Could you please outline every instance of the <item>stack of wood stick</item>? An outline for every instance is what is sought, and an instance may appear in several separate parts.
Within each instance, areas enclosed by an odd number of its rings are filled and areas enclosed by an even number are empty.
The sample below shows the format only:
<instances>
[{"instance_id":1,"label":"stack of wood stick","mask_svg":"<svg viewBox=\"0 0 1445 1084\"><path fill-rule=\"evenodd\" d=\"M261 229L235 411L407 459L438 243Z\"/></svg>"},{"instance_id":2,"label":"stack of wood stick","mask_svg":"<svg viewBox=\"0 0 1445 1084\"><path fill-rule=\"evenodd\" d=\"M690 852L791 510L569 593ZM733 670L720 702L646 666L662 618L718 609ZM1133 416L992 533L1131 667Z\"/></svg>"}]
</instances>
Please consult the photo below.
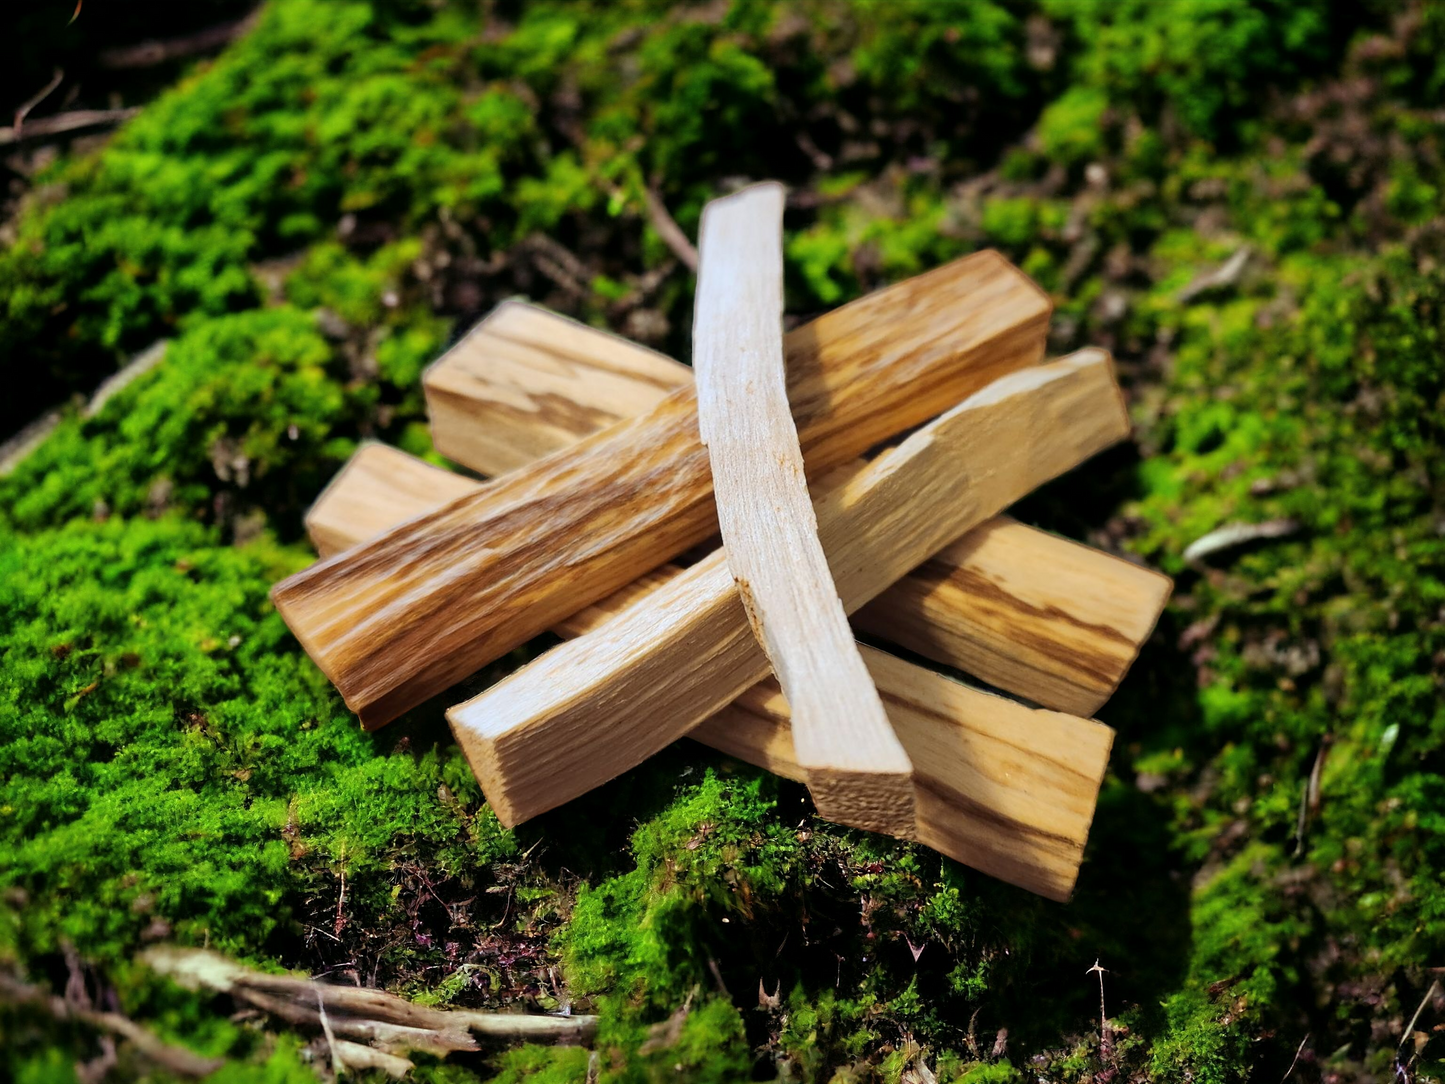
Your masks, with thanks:
<instances>
[{"instance_id":1,"label":"stack of wood stick","mask_svg":"<svg viewBox=\"0 0 1445 1084\"><path fill-rule=\"evenodd\" d=\"M1075 882L1114 735L1090 716L1110 697L1153 628L1172 587L1164 575L1007 518L1005 508L1130 433L1125 405L1107 352L1091 348L1044 363L1051 302L1026 276L994 252L980 252L874 293L786 333L782 332L781 188L761 184L709 204L702 223L693 367L520 301L501 304L425 373L434 444L445 457L492 480L482 483L377 443L362 446L310 510L306 526L323 560L277 585L272 595L282 616L367 729L378 728L549 629L566 640L446 714L499 820L511 827L608 781L683 735L808 786L823 817L917 841L970 866L1053 899L1067 899ZM1020 699L984 692L948 675L956 669Z\"/></svg>"}]
</instances>

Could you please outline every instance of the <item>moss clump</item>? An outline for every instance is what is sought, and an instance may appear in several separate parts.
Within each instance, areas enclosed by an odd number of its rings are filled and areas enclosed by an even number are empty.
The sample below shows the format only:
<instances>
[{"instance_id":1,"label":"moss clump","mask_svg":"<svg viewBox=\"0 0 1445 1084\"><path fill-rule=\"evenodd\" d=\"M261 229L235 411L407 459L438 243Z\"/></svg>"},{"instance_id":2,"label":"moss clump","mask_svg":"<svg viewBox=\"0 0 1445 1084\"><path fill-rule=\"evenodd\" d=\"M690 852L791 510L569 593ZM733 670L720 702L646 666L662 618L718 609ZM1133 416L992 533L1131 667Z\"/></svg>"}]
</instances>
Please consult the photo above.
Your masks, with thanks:
<instances>
[{"instance_id":1,"label":"moss clump","mask_svg":"<svg viewBox=\"0 0 1445 1084\"><path fill-rule=\"evenodd\" d=\"M88 957L111 962L123 959L157 920L179 935L248 957L262 952L277 929L292 933L296 896L319 866L347 870L353 880L387 870L397 848L425 846L437 868L450 875L511 856L515 844L485 815L478 822L459 801L437 802L439 786L475 800L476 787L452 750L382 752L360 734L322 678L293 647L266 599L267 583L300 564L299 556L262 539L241 547L219 546L213 531L167 518L66 527L3 540L5 645L4 822L7 954L12 960L58 952L63 942L86 946Z\"/></svg>"}]
</instances>

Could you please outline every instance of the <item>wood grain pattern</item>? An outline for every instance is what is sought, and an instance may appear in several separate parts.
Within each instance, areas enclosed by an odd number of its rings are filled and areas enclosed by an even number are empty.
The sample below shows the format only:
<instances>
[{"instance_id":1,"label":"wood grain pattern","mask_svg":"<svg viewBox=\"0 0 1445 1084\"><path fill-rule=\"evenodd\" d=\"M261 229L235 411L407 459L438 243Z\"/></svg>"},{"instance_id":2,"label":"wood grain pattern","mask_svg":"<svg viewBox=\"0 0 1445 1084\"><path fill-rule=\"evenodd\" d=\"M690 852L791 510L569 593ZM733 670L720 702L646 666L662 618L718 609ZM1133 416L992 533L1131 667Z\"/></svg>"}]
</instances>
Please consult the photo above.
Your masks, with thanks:
<instances>
[{"instance_id":1,"label":"wood grain pattern","mask_svg":"<svg viewBox=\"0 0 1445 1084\"><path fill-rule=\"evenodd\" d=\"M445 456L494 476L526 465L626 417L644 414L689 380L677 378L680 363L614 335L554 315L522 302L504 302L424 373L423 382L435 447ZM476 424L479 413L485 417L485 424Z\"/></svg>"},{"instance_id":2,"label":"wood grain pattern","mask_svg":"<svg viewBox=\"0 0 1445 1084\"><path fill-rule=\"evenodd\" d=\"M1042 705L1080 715L1093 715L1114 692L1152 631L1172 591L1172 580L1164 574L1000 516L986 523L933 557L853 616L854 626L932 659L951 664Z\"/></svg>"},{"instance_id":3,"label":"wood grain pattern","mask_svg":"<svg viewBox=\"0 0 1445 1084\"><path fill-rule=\"evenodd\" d=\"M1031 708L978 691L868 646L860 646L890 720L914 764L914 838L951 858L1051 899L1066 900L1075 884L1112 741L1112 730L1097 722L1053 711ZM347 548L418 512L418 500L440 505L454 496L457 482L475 488L479 485L389 447L372 444L359 450L318 502L306 521L313 541L322 552ZM690 732L689 737L787 778L809 782L794 750L787 702L775 679L767 678ZM572 638L592 631L683 571L667 564L554 627L558 634Z\"/></svg>"},{"instance_id":4,"label":"wood grain pattern","mask_svg":"<svg viewBox=\"0 0 1445 1084\"><path fill-rule=\"evenodd\" d=\"M456 499L481 489L482 484L382 444L364 443L331 481L306 514L305 523L311 542L322 556L328 556L383 533L401 523L436 510Z\"/></svg>"},{"instance_id":5,"label":"wood grain pattern","mask_svg":"<svg viewBox=\"0 0 1445 1084\"><path fill-rule=\"evenodd\" d=\"M271 597L293 633L369 729L382 725L572 613L702 541L717 529L706 456L698 438L694 393L680 388L646 414L624 421L276 584ZM789 395L809 471L815 475L848 460L894 433L920 423L1003 374L1035 362L1041 354L1050 305L1038 288L996 253L983 251L859 300L788 334Z\"/></svg>"},{"instance_id":6,"label":"wood grain pattern","mask_svg":"<svg viewBox=\"0 0 1445 1084\"><path fill-rule=\"evenodd\" d=\"M847 825L907 838L914 829L912 764L892 728L853 636L824 555L787 396L782 345L783 285L782 223L785 195L782 185L766 182L710 202L704 209L698 236L700 255L693 334L699 432L709 456L720 534L729 568L754 635L765 652L791 709L793 742L820 816Z\"/></svg>"},{"instance_id":7,"label":"wood grain pattern","mask_svg":"<svg viewBox=\"0 0 1445 1084\"><path fill-rule=\"evenodd\" d=\"M451 709L447 716L499 820L510 826L569 800L638 763L741 695L768 674L768 662L752 636L723 554L718 550L599 628L552 650L476 697ZM922 560L1037 486L1128 434L1128 420L1107 353L1092 350L1000 379L824 493L815 503L822 543L845 609L856 610Z\"/></svg>"},{"instance_id":8,"label":"wood grain pattern","mask_svg":"<svg viewBox=\"0 0 1445 1084\"><path fill-rule=\"evenodd\" d=\"M983 525L910 574L853 617L853 626L1044 706L1085 716L1094 714L1117 688L1155 625L1173 584L1162 574L1000 516ZM651 409L661 392L690 384L691 368L639 347L630 355L624 341L536 306L509 302L479 326L475 349L454 351L427 374L427 382L444 378L449 389L443 413L428 382L434 442L463 465L490 476L512 469L523 455L518 447L540 456L568 445L602 427ZM527 432L519 444L502 452L500 445L521 429ZM497 333L480 336L481 328L497 320Z\"/></svg>"}]
</instances>

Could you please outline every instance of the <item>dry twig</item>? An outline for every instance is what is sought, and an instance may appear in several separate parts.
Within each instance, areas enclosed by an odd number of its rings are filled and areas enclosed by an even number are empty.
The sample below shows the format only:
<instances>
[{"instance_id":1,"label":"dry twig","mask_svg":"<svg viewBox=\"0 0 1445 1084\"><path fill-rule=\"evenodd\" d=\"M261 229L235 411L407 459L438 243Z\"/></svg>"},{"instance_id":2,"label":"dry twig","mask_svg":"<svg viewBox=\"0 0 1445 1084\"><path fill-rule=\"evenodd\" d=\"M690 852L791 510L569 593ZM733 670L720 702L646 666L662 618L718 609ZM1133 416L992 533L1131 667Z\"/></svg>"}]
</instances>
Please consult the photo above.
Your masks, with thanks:
<instances>
[{"instance_id":1,"label":"dry twig","mask_svg":"<svg viewBox=\"0 0 1445 1084\"><path fill-rule=\"evenodd\" d=\"M438 1009L418 1005L378 989L327 984L308 979L255 972L209 951L162 946L144 951L141 961L185 986L223 992L296 1025L325 1029L336 1056L345 1062L347 1057L338 1047L341 1038L360 1040L387 1054L415 1051L441 1056L452 1052L480 1050L476 1037L574 1045L586 1043L596 1032L595 1016L555 1016Z\"/></svg>"},{"instance_id":2,"label":"dry twig","mask_svg":"<svg viewBox=\"0 0 1445 1084\"><path fill-rule=\"evenodd\" d=\"M399 1079L407 1074L415 1066L411 1061L403 1057L386 1053L369 1046L344 1040L336 1039L331 1044L332 1053L341 1066L349 1070L357 1071L369 1069L380 1069L392 1077Z\"/></svg>"},{"instance_id":3,"label":"dry twig","mask_svg":"<svg viewBox=\"0 0 1445 1084\"><path fill-rule=\"evenodd\" d=\"M64 71L57 66L50 81L38 92L16 109L14 116L13 129L18 139L23 126L24 121L32 109L38 105L56 89L64 77Z\"/></svg>"},{"instance_id":4,"label":"dry twig","mask_svg":"<svg viewBox=\"0 0 1445 1084\"><path fill-rule=\"evenodd\" d=\"M1285 518L1256 523L1238 523L1225 525L1207 533L1194 541L1184 550L1182 557L1185 562L1192 564L1210 555L1257 540L1278 538L1290 535L1299 529L1299 523L1292 519Z\"/></svg>"},{"instance_id":5,"label":"dry twig","mask_svg":"<svg viewBox=\"0 0 1445 1084\"><path fill-rule=\"evenodd\" d=\"M1186 303L1206 292L1235 285L1241 276L1249 260L1251 252L1248 246L1242 246L1232 254L1228 260L1218 268L1197 277L1179 291L1177 298L1179 302Z\"/></svg>"},{"instance_id":6,"label":"dry twig","mask_svg":"<svg viewBox=\"0 0 1445 1084\"><path fill-rule=\"evenodd\" d=\"M133 117L139 110L135 108L77 110L43 118L20 126L0 128L0 145L8 145L35 138L57 135L86 128L118 124Z\"/></svg>"},{"instance_id":7,"label":"dry twig","mask_svg":"<svg viewBox=\"0 0 1445 1084\"><path fill-rule=\"evenodd\" d=\"M1304 1047L1311 1035L1307 1032L1298 1047L1290 1065L1282 1079L1281 1084L1289 1078L1298 1062Z\"/></svg>"},{"instance_id":8,"label":"dry twig","mask_svg":"<svg viewBox=\"0 0 1445 1084\"><path fill-rule=\"evenodd\" d=\"M1101 1018L1100 1041L1100 1051L1101 1057L1108 1057L1110 1052L1109 1032L1105 1006L1103 976L1107 969L1102 967L1100 960L1096 959L1096 963L1085 973L1097 973L1100 992L1100 1008Z\"/></svg>"},{"instance_id":9,"label":"dry twig","mask_svg":"<svg viewBox=\"0 0 1445 1084\"><path fill-rule=\"evenodd\" d=\"M699 269L699 256L697 248L692 244L667 209L659 194L652 187L643 187L643 196L650 222L669 249L694 273Z\"/></svg>"},{"instance_id":10,"label":"dry twig","mask_svg":"<svg viewBox=\"0 0 1445 1084\"><path fill-rule=\"evenodd\" d=\"M249 30L258 20L259 8L242 18L209 27L193 33L168 39L144 41L134 45L117 47L100 51L98 58L100 66L111 69L133 69L155 66L171 60L184 58L217 49Z\"/></svg>"},{"instance_id":11,"label":"dry twig","mask_svg":"<svg viewBox=\"0 0 1445 1084\"><path fill-rule=\"evenodd\" d=\"M0 1001L37 1006L59 1020L74 1020L128 1041L147 1059L170 1072L187 1077L204 1077L223 1065L223 1060L203 1057L185 1048L169 1045L127 1017L115 1012L104 1012L75 1005L65 998L50 994L38 987L28 985L14 976L0 972Z\"/></svg>"}]
</instances>

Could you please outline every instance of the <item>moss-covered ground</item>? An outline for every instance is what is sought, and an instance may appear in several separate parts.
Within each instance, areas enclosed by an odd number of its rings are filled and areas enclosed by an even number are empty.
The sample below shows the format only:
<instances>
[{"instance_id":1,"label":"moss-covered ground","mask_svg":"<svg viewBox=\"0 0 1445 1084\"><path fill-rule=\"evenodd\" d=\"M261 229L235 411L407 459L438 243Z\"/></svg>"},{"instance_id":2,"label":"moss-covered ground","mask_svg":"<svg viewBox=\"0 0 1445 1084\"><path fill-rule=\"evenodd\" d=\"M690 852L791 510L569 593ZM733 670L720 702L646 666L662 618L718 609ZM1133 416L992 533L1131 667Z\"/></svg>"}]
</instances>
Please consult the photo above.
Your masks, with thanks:
<instances>
[{"instance_id":1,"label":"moss-covered ground","mask_svg":"<svg viewBox=\"0 0 1445 1084\"><path fill-rule=\"evenodd\" d=\"M164 336L165 362L86 418L78 408L0 486L0 968L59 993L75 970L94 999L195 1050L229 1059L220 1080L307 1080L303 1037L155 979L132 961L147 942L203 943L249 962L384 986L437 1004L591 1009L604 1020L593 1072L608 1080L1232 1081L1438 1079L1444 1074L1445 772L1445 7L1428 2L874 0L859 3L270 0L254 30L162 91L103 147L64 153L24 181L0 247L0 413L7 433ZM1169 613L1103 718L1120 732L1075 900L1051 905L916 848L818 822L801 789L688 744L514 833L498 827L433 704L373 737L363 734L266 602L268 585L309 560L300 513L363 437L429 454L419 370L493 303L518 293L686 358L692 280L650 223L643 194L651 187L690 233L704 201L742 178L788 181L789 310L800 318L983 245L1000 247L1056 296L1055 349L1098 343L1116 351L1137 423L1136 442L1025 502L1026 519L1151 561L1179 579ZM21 1082L69 1080L98 1053L94 1032L13 1007L0 1010L0 1071ZM521 1047L417 1068L420 1080L582 1081L587 1052ZM1289 524L1269 537L1185 563L1187 546L1224 524ZM165 1076L122 1043L118 1078ZM1108 1031L1101 1036L1095 959L1102 961Z\"/></svg>"}]
</instances>

